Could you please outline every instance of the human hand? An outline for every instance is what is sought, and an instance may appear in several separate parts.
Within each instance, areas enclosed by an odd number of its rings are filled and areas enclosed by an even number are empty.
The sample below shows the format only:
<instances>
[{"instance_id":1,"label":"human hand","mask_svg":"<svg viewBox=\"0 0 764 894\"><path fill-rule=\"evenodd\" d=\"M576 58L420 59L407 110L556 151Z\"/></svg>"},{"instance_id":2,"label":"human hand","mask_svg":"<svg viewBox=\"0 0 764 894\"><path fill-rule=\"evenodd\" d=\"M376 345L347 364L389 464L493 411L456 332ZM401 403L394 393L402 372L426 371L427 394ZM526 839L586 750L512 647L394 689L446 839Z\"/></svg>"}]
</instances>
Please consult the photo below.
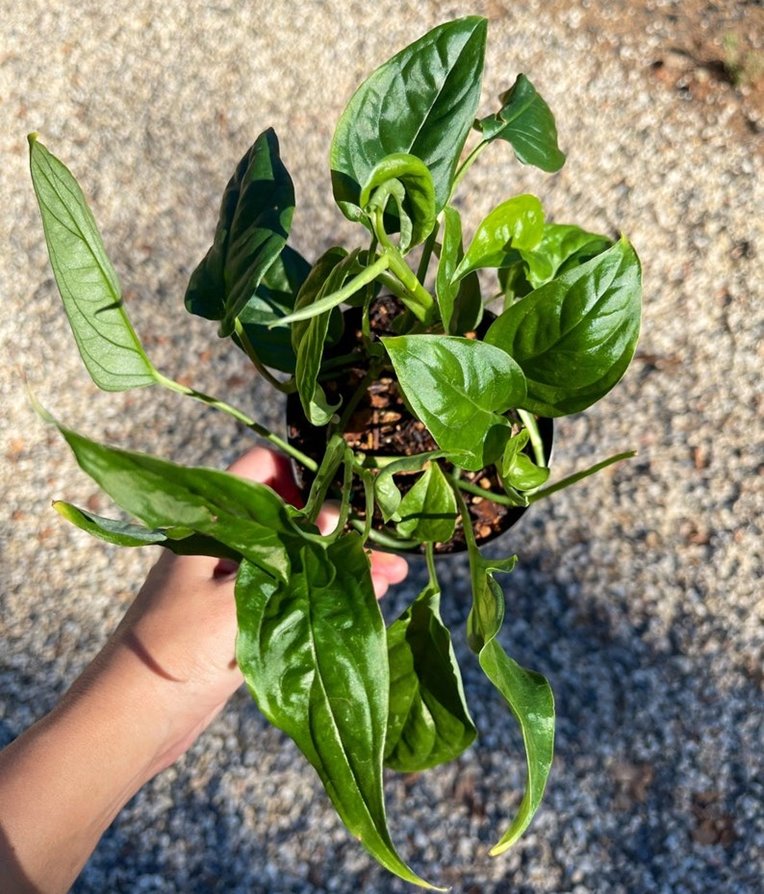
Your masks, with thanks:
<instances>
[{"instance_id":1,"label":"human hand","mask_svg":"<svg viewBox=\"0 0 764 894\"><path fill-rule=\"evenodd\" d=\"M198 556L177 556L167 553L152 568L143 587L104 652L102 661L120 663L128 652L153 676L155 687L167 702L164 729L157 730L161 736L156 757L148 771L151 775L169 765L184 752L220 710L243 680L234 658L237 623L233 590L237 565L229 560ZM268 485L293 505L300 505L300 495L292 476L290 460L266 448L256 447L237 460L229 469L231 473ZM384 595L390 585L403 581L408 571L408 564L401 556L373 551L370 556L372 581L378 598ZM322 533L330 533L336 527L338 512L334 506L326 504L316 522Z\"/></svg>"}]
</instances>

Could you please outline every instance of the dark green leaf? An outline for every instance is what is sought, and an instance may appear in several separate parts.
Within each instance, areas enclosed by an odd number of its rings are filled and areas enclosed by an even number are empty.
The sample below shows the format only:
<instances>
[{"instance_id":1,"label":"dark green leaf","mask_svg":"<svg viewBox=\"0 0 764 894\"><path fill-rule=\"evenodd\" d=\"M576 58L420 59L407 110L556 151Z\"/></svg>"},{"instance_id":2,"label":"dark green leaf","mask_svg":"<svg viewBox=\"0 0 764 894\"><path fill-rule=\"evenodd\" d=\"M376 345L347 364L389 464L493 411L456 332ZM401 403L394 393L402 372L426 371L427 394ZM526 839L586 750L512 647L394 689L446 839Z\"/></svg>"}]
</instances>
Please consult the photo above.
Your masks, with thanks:
<instances>
[{"instance_id":1,"label":"dark green leaf","mask_svg":"<svg viewBox=\"0 0 764 894\"><path fill-rule=\"evenodd\" d=\"M375 166L362 190L360 200L363 209L374 219L375 210L384 215L390 196L396 200L398 224L401 232L399 247L403 253L421 243L429 235L436 223L435 197L432 176L421 160L414 156L404 153L394 153L383 159ZM392 184L400 185L400 189L389 193L387 188Z\"/></svg>"},{"instance_id":2,"label":"dark green leaf","mask_svg":"<svg viewBox=\"0 0 764 894\"><path fill-rule=\"evenodd\" d=\"M208 319L221 320L220 335L225 337L233 331L234 321L257 292L267 273L284 248L291 224L295 203L292 181L280 158L278 141L274 130L268 129L262 133L240 161L224 192L213 244L191 276L185 299L187 310Z\"/></svg>"},{"instance_id":3,"label":"dark green leaf","mask_svg":"<svg viewBox=\"0 0 764 894\"><path fill-rule=\"evenodd\" d=\"M29 134L31 175L42 218L50 262L79 351L90 375L97 386L105 391L121 391L156 383L157 375L129 321L124 309L118 277L107 255L95 221L80 187L69 170L38 141L36 134Z\"/></svg>"},{"instance_id":4,"label":"dark green leaf","mask_svg":"<svg viewBox=\"0 0 764 894\"><path fill-rule=\"evenodd\" d=\"M322 386L317 382L332 312L332 308L307 320L299 320L292 324L292 342L297 358L295 372L295 381L305 415L313 425L320 426L327 424L341 404L330 405ZM296 311L312 306L326 296L341 290L346 281L362 271L358 249L348 255L343 248L331 248L318 261L305 282L296 300Z\"/></svg>"},{"instance_id":5,"label":"dark green leaf","mask_svg":"<svg viewBox=\"0 0 764 894\"><path fill-rule=\"evenodd\" d=\"M383 796L383 757L389 696L389 674L384 625L373 591L369 563L359 536L350 533L326 547L289 538L290 575L287 581L276 580L256 565L243 561L237 578L236 597L239 632L235 654L252 694L266 718L291 737L316 770L345 826L383 866L407 881L427 887L398 856L388 833Z\"/></svg>"},{"instance_id":6,"label":"dark green leaf","mask_svg":"<svg viewBox=\"0 0 764 894\"><path fill-rule=\"evenodd\" d=\"M412 538L422 542L447 542L453 536L457 511L454 495L437 462L431 462L413 486L403 497L398 509L397 515L400 519L397 525L397 531L403 538Z\"/></svg>"},{"instance_id":7,"label":"dark green leaf","mask_svg":"<svg viewBox=\"0 0 764 894\"><path fill-rule=\"evenodd\" d=\"M296 359L291 341L291 331L286 327L269 329L268 324L285 316L293 311L296 297L311 269L310 264L297 252L287 244L280 255L268 269L255 294L239 315L246 337L260 360L266 366L289 373L294 373ZM334 339L338 338L342 327L340 315L337 311L331 320L329 342L334 329Z\"/></svg>"},{"instance_id":8,"label":"dark green leaf","mask_svg":"<svg viewBox=\"0 0 764 894\"><path fill-rule=\"evenodd\" d=\"M516 557L497 561L483 559L474 547L469 551L473 586L473 604L468 620L468 639L485 674L503 696L520 726L524 742L528 774L526 788L517 814L508 829L489 853L496 856L509 848L522 834L530 823L541 802L553 759L555 719L553 695L549 684L542 675L524 668L507 655L497 639L504 619L504 593L494 577L495 572L508 573L514 566Z\"/></svg>"},{"instance_id":9,"label":"dark green leaf","mask_svg":"<svg viewBox=\"0 0 764 894\"><path fill-rule=\"evenodd\" d=\"M336 128L331 149L331 163L334 194L339 206L350 219L360 219L360 192L376 165L387 155L400 152L417 156L432 173L438 211L446 204L457 164L468 133L473 123L479 99L486 35L486 20L478 17L467 17L440 25L397 54L373 73L353 95Z\"/></svg>"},{"instance_id":10,"label":"dark green leaf","mask_svg":"<svg viewBox=\"0 0 764 894\"><path fill-rule=\"evenodd\" d=\"M239 553L226 547L221 543L211 538L196 534L186 528L147 528L143 526L98 516L63 501L54 501L53 506L59 514L80 529L108 543L123 547L140 547L154 545L160 545L179 555L205 555L214 557L240 559Z\"/></svg>"},{"instance_id":11,"label":"dark green leaf","mask_svg":"<svg viewBox=\"0 0 764 894\"><path fill-rule=\"evenodd\" d=\"M471 243L451 279L455 282L470 272L485 267L499 268L514 261L516 250L523 249L530 250L537 246L543 235L544 219L543 210L538 198L532 195L522 195L510 199L493 209L478 227Z\"/></svg>"},{"instance_id":12,"label":"dark green leaf","mask_svg":"<svg viewBox=\"0 0 764 894\"><path fill-rule=\"evenodd\" d=\"M476 731L468 710L459 669L449 633L440 616L440 592L430 584L404 613L388 628L387 639L390 669L390 699L385 752L386 767L402 772L418 772L453 759L463 752L474 740Z\"/></svg>"},{"instance_id":13,"label":"dark green leaf","mask_svg":"<svg viewBox=\"0 0 764 894\"><path fill-rule=\"evenodd\" d=\"M267 567L271 573L285 577L288 572L288 559L280 537L297 531L282 500L269 487L217 470L205 468L187 468L149 455L126 451L93 442L60 425L59 429L73 451L79 464L120 507L153 528L184 528L218 541L230 549Z\"/></svg>"},{"instance_id":14,"label":"dark green leaf","mask_svg":"<svg viewBox=\"0 0 764 894\"><path fill-rule=\"evenodd\" d=\"M559 149L554 118L549 107L525 75L520 74L512 88L499 97L503 107L495 114L480 120L478 126L485 140L503 139L511 144L518 159L525 164L530 164L548 172L557 172L565 163L565 155Z\"/></svg>"},{"instance_id":15,"label":"dark green leaf","mask_svg":"<svg viewBox=\"0 0 764 894\"><path fill-rule=\"evenodd\" d=\"M401 458L390 463L383 468L376 477L374 484L376 498L385 522L387 522L396 515L402 496L394 479L394 475L400 473L418 471L429 461L443 456L443 451L432 451Z\"/></svg>"},{"instance_id":16,"label":"dark green leaf","mask_svg":"<svg viewBox=\"0 0 764 894\"><path fill-rule=\"evenodd\" d=\"M507 363L507 355L480 341L456 337L433 335L415 335L383 339L405 397L415 414L426 426L441 449L457 464L469 470L477 470L494 461L500 455L509 436L509 422L502 414L511 407L522 405L525 397L525 382L519 367L513 362Z\"/></svg>"},{"instance_id":17,"label":"dark green leaf","mask_svg":"<svg viewBox=\"0 0 764 894\"><path fill-rule=\"evenodd\" d=\"M641 306L641 278L639 261L633 249L624 238L613 247L580 266L572 269L536 290L508 308L491 326L486 335L486 342L502 348L520 365L528 381L528 394L524 407L539 415L556 416L578 412L603 397L623 375L633 356L639 333Z\"/></svg>"}]
</instances>

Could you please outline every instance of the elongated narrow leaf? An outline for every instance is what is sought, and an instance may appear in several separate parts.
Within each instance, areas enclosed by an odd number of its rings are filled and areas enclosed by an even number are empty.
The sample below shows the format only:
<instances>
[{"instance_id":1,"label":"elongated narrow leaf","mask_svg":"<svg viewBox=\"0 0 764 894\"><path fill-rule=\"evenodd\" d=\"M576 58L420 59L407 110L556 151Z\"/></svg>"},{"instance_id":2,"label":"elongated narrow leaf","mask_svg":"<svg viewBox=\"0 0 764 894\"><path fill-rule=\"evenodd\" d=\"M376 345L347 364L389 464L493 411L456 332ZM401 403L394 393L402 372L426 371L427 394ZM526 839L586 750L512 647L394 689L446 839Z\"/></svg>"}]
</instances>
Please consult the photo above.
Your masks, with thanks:
<instances>
[{"instance_id":1,"label":"elongated narrow leaf","mask_svg":"<svg viewBox=\"0 0 764 894\"><path fill-rule=\"evenodd\" d=\"M454 279L455 272L463 257L462 232L461 220L458 210L448 204L443 210L444 220L444 233L436 279L436 292L441 318L445 331L450 334L461 335L477 326L482 315L483 307L479 281L476 273L471 273L459 279Z\"/></svg>"},{"instance_id":2,"label":"elongated narrow leaf","mask_svg":"<svg viewBox=\"0 0 764 894\"><path fill-rule=\"evenodd\" d=\"M413 538L422 542L447 542L453 536L457 511L455 497L438 464L433 461L402 499L397 514L400 519L397 525L397 531L403 538Z\"/></svg>"},{"instance_id":3,"label":"elongated narrow leaf","mask_svg":"<svg viewBox=\"0 0 764 894\"><path fill-rule=\"evenodd\" d=\"M108 543L123 547L140 547L154 545L159 545L178 555L205 555L214 557L240 559L240 553L230 549L214 539L197 534L185 528L150 528L99 516L62 501L55 501L53 505L57 512L74 525L89 534Z\"/></svg>"},{"instance_id":4,"label":"elongated narrow leaf","mask_svg":"<svg viewBox=\"0 0 764 894\"><path fill-rule=\"evenodd\" d=\"M355 92L338 123L331 146L331 164L334 195L342 211L352 220L360 218L360 192L376 165L387 155L400 152L416 156L428 167L433 179L438 212L445 205L464 143L474 120L479 98L486 38L486 20L478 17L467 17L440 25L384 63Z\"/></svg>"},{"instance_id":5,"label":"elongated narrow leaf","mask_svg":"<svg viewBox=\"0 0 764 894\"><path fill-rule=\"evenodd\" d=\"M295 380L305 415L313 425L320 426L327 424L341 404L330 404L322 387L317 381L333 308L329 308L324 312L305 321L296 321L292 326L292 344L296 354ZM347 279L351 279L361 271L358 249L349 255L341 248L331 248L318 261L303 285L296 302L296 311L313 306L324 297L341 289Z\"/></svg>"},{"instance_id":6,"label":"elongated narrow leaf","mask_svg":"<svg viewBox=\"0 0 764 894\"><path fill-rule=\"evenodd\" d=\"M267 486L224 472L207 468L186 468L156 457L123 450L94 442L58 424L59 429L74 453L78 463L119 506L152 528L183 528L216 540L235 552L259 562L273 574L285 577L288 573L288 557L279 537L297 531L281 498Z\"/></svg>"},{"instance_id":7,"label":"elongated narrow leaf","mask_svg":"<svg viewBox=\"0 0 764 894\"><path fill-rule=\"evenodd\" d=\"M521 406L525 399L525 383L521 370L507 355L480 341L462 338L433 335L415 335L382 339L391 359L404 396L415 414L427 427L440 448L457 464L469 470L478 470L498 458L510 434L508 421L502 414L511 407Z\"/></svg>"},{"instance_id":8,"label":"elongated narrow leaf","mask_svg":"<svg viewBox=\"0 0 764 894\"><path fill-rule=\"evenodd\" d=\"M537 246L543 236L544 218L543 210L539 199L532 195L522 195L510 199L493 209L479 225L471 242L462 260L452 275L452 281L457 281L472 271L485 267L498 268L514 261L518 249L532 249Z\"/></svg>"},{"instance_id":9,"label":"elongated narrow leaf","mask_svg":"<svg viewBox=\"0 0 764 894\"><path fill-rule=\"evenodd\" d=\"M623 238L610 249L539 288L508 308L491 326L486 335L486 342L502 348L520 365L529 383L525 408L541 415L556 416L578 412L603 397L620 379L631 361L638 340L641 310L641 278L639 261L631 245Z\"/></svg>"},{"instance_id":10,"label":"elongated narrow leaf","mask_svg":"<svg viewBox=\"0 0 764 894\"><path fill-rule=\"evenodd\" d=\"M390 669L390 699L385 752L386 767L402 772L418 772L453 759L463 752L475 739L476 731L466 703L461 676L448 629L443 624L440 613L440 592L430 584L387 630L387 639Z\"/></svg>"},{"instance_id":11,"label":"elongated narrow leaf","mask_svg":"<svg viewBox=\"0 0 764 894\"><path fill-rule=\"evenodd\" d=\"M518 159L525 164L530 164L548 172L557 172L565 163L565 155L559 150L556 126L553 115L548 105L538 93L531 82L524 74L520 74L512 88L500 96L502 107L496 114L480 120L477 126L482 132L485 140L503 139L511 144Z\"/></svg>"},{"instance_id":12,"label":"elongated narrow leaf","mask_svg":"<svg viewBox=\"0 0 764 894\"><path fill-rule=\"evenodd\" d=\"M269 329L269 324L284 317L293 311L297 295L311 269L310 264L297 252L286 244L280 255L268 269L254 295L239 314L239 318L250 346L264 365L288 373L294 373L296 358L291 341L291 331L285 327ZM330 324L330 333L334 328L334 339L338 337L341 330L341 320L337 311Z\"/></svg>"},{"instance_id":13,"label":"elongated narrow leaf","mask_svg":"<svg viewBox=\"0 0 764 894\"><path fill-rule=\"evenodd\" d=\"M504 593L493 575L497 572L510 572L515 565L515 557L505 560L483 559L477 549L470 549L470 562L473 586L473 603L468 620L468 642L477 653L481 668L506 701L521 728L525 749L527 772L526 786L519 810L509 827L489 853L496 856L511 846L527 828L541 803L553 759L555 721L554 698L549 684L541 674L525 669L507 655L497 639L504 617Z\"/></svg>"},{"instance_id":14,"label":"elongated narrow leaf","mask_svg":"<svg viewBox=\"0 0 764 894\"><path fill-rule=\"evenodd\" d=\"M243 562L236 580L236 598L239 632L235 653L252 695L266 718L291 737L316 770L334 806L348 829L383 866L407 881L426 887L431 887L412 872L397 854L388 833L383 796L383 758L389 694L389 674L384 625L373 591L369 563L360 538L352 533L325 547L287 538L291 571L287 581L277 581L255 564Z\"/></svg>"},{"instance_id":15,"label":"elongated narrow leaf","mask_svg":"<svg viewBox=\"0 0 764 894\"><path fill-rule=\"evenodd\" d=\"M401 458L387 465L378 474L374 483L375 495L385 522L387 522L396 515L399 506L402 499L402 495L393 476L399 473L419 471L430 461L443 456L443 451L431 451Z\"/></svg>"},{"instance_id":16,"label":"elongated narrow leaf","mask_svg":"<svg viewBox=\"0 0 764 894\"><path fill-rule=\"evenodd\" d=\"M285 245L291 224L295 203L292 181L279 156L279 146L275 131L268 129L262 133L240 161L224 192L213 244L191 276L185 299L186 309L208 319L221 321L220 336L230 335L236 318L256 294L270 267L276 261Z\"/></svg>"},{"instance_id":17,"label":"elongated narrow leaf","mask_svg":"<svg viewBox=\"0 0 764 894\"><path fill-rule=\"evenodd\" d=\"M70 171L38 141L36 134L29 134L31 175L42 218L50 262L81 357L95 384L104 391L121 391L153 384L157 375L129 321L124 309L118 277L107 255L95 221L80 187Z\"/></svg>"}]
</instances>

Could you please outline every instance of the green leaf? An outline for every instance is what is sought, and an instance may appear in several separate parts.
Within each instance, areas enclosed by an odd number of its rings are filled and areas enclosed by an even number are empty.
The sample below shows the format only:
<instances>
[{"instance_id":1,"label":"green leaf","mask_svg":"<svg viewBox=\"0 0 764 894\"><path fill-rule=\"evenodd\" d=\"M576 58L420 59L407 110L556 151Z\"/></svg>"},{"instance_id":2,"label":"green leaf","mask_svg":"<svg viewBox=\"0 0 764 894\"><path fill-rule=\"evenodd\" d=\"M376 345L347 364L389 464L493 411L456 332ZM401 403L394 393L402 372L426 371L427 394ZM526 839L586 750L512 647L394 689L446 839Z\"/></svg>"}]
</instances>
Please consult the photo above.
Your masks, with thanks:
<instances>
[{"instance_id":1,"label":"green leaf","mask_svg":"<svg viewBox=\"0 0 764 894\"><path fill-rule=\"evenodd\" d=\"M269 269L276 261L285 246L291 224L295 203L292 181L280 158L278 140L274 131L269 128L261 134L239 163L224 192L213 244L191 276L185 299L186 308L191 312L209 319L221 321L220 336L230 335L234 327L234 321L257 292Z\"/></svg>"},{"instance_id":2,"label":"green leaf","mask_svg":"<svg viewBox=\"0 0 764 894\"><path fill-rule=\"evenodd\" d=\"M329 328L331 308L305 321L299 320L292 324L292 343L296 354L295 381L305 415L313 425L322 426L330 421L341 403L330 404L322 387L317 380ZM364 269L359 261L359 249L348 255L343 248L331 248L320 258L306 280L297 298L296 305L297 310L315 306L321 299L342 289L347 279L351 279Z\"/></svg>"},{"instance_id":3,"label":"green leaf","mask_svg":"<svg viewBox=\"0 0 764 894\"><path fill-rule=\"evenodd\" d=\"M474 272L457 281L453 280L455 271L463 257L461 218L456 208L448 205L443 209L444 219L444 233L436 279L436 293L442 322L446 332L452 334L463 334L477 326L482 315L483 306L478 277Z\"/></svg>"},{"instance_id":4,"label":"green leaf","mask_svg":"<svg viewBox=\"0 0 764 894\"><path fill-rule=\"evenodd\" d=\"M311 269L310 264L296 251L286 244L283 251L266 272L263 280L250 300L239 315L246 337L263 365L289 373L294 373L296 358L292 345L290 329L283 327L269 329L269 324L284 317L293 311L297 295ZM330 322L330 337L334 329L334 339L338 338L341 330L341 319L338 311Z\"/></svg>"},{"instance_id":5,"label":"green leaf","mask_svg":"<svg viewBox=\"0 0 764 894\"><path fill-rule=\"evenodd\" d=\"M446 204L458 160L475 116L479 99L487 26L485 19L473 16L445 23L435 28L383 64L356 91L339 120L332 143L330 156L335 199L345 215L352 220L361 219L360 192L376 165L390 154L400 152L416 156L427 166L433 178L437 212Z\"/></svg>"},{"instance_id":6,"label":"green leaf","mask_svg":"<svg viewBox=\"0 0 764 894\"><path fill-rule=\"evenodd\" d=\"M526 788L517 814L507 830L490 852L494 856L503 852L513 844L527 828L541 803L553 759L555 719L554 698L548 682L542 675L522 667L505 653L497 638L504 619L504 593L494 577L494 572L510 572L516 561L515 557L504 560L483 559L474 546L470 550L470 563L473 586L473 603L468 620L468 639L485 674L503 696L521 728L525 749L527 768Z\"/></svg>"},{"instance_id":7,"label":"green leaf","mask_svg":"<svg viewBox=\"0 0 764 894\"><path fill-rule=\"evenodd\" d=\"M437 219L433 181L428 168L415 156L404 153L393 153L378 163L372 171L362 190L360 199L361 205L373 221L375 212L384 214L391 196L397 205L397 218L401 234L399 249L404 253L424 241L433 229ZM392 184L401 187L390 191Z\"/></svg>"},{"instance_id":8,"label":"green leaf","mask_svg":"<svg viewBox=\"0 0 764 894\"><path fill-rule=\"evenodd\" d=\"M80 354L91 377L97 386L106 391L121 391L156 383L158 374L148 358L126 315L117 274L108 258L95 221L80 187L70 171L39 142L36 134L29 134L31 176L41 215L51 265Z\"/></svg>"},{"instance_id":9,"label":"green leaf","mask_svg":"<svg viewBox=\"0 0 764 894\"><path fill-rule=\"evenodd\" d=\"M641 279L639 259L628 241L623 238L610 249L542 286L505 310L489 328L484 340L505 350L522 368L528 382L528 395L523 407L539 415L556 416L574 413L584 409L604 396L620 379L631 361L638 340L641 309Z\"/></svg>"},{"instance_id":10,"label":"green leaf","mask_svg":"<svg viewBox=\"0 0 764 894\"><path fill-rule=\"evenodd\" d=\"M184 528L147 528L143 526L98 516L63 501L54 501L53 506L59 514L77 527L95 537L108 543L123 547L140 547L154 545L160 545L179 555L203 555L240 560L240 554L211 538L196 534Z\"/></svg>"},{"instance_id":11,"label":"green leaf","mask_svg":"<svg viewBox=\"0 0 764 894\"><path fill-rule=\"evenodd\" d=\"M431 462L409 491L403 497L398 509L397 515L400 519L396 527L399 534L405 538L412 538L422 542L448 542L454 533L457 508L454 495L438 464Z\"/></svg>"},{"instance_id":12,"label":"green leaf","mask_svg":"<svg viewBox=\"0 0 764 894\"><path fill-rule=\"evenodd\" d=\"M529 440L528 429L524 429L507 442L500 464L500 471L504 485L522 492L534 489L544 484L548 478L551 471L547 468L536 465L528 454L523 451Z\"/></svg>"},{"instance_id":13,"label":"green leaf","mask_svg":"<svg viewBox=\"0 0 764 894\"><path fill-rule=\"evenodd\" d=\"M525 382L520 369L506 354L480 341L456 337L433 335L414 335L381 339L391 359L404 396L415 414L426 426L439 446L453 462L469 470L478 470L498 459L510 434L508 420L502 414L511 407L522 405L525 399Z\"/></svg>"},{"instance_id":14,"label":"green leaf","mask_svg":"<svg viewBox=\"0 0 764 894\"><path fill-rule=\"evenodd\" d=\"M440 591L430 583L409 608L386 630L390 670L390 698L385 753L385 765L393 770L410 773L422 771L453 759L462 753L475 739L476 731L466 703L461 676L449 633L440 616Z\"/></svg>"},{"instance_id":15,"label":"green leaf","mask_svg":"<svg viewBox=\"0 0 764 894\"><path fill-rule=\"evenodd\" d=\"M614 243L605 236L588 232L574 225L546 223L541 241L535 249L518 251L516 260L511 267L500 273L503 289L508 298L521 297L553 279L559 274L582 264L611 247Z\"/></svg>"},{"instance_id":16,"label":"green leaf","mask_svg":"<svg viewBox=\"0 0 764 894\"><path fill-rule=\"evenodd\" d=\"M537 246L543 235L544 219L543 210L538 198L532 195L522 195L510 199L493 209L478 227L471 243L451 279L457 281L472 271L486 267L499 268L514 261L518 249L532 249Z\"/></svg>"},{"instance_id":17,"label":"green leaf","mask_svg":"<svg viewBox=\"0 0 764 894\"><path fill-rule=\"evenodd\" d=\"M565 155L559 150L555 121L549 106L538 93L529 79L521 73L512 88L500 96L502 107L498 112L477 122L478 129L482 131L484 140L504 139L511 144L517 157L522 163L534 165L547 172L557 172L565 163Z\"/></svg>"},{"instance_id":18,"label":"green leaf","mask_svg":"<svg viewBox=\"0 0 764 894\"><path fill-rule=\"evenodd\" d=\"M411 472L420 470L429 461L444 456L443 451L431 451L400 458L390 463L383 468L375 478L374 487L376 499L386 523L395 516L403 496L395 483L394 475L403 472Z\"/></svg>"},{"instance_id":19,"label":"green leaf","mask_svg":"<svg viewBox=\"0 0 764 894\"><path fill-rule=\"evenodd\" d=\"M410 883L431 887L412 872L397 854L388 833L383 796L383 758L389 695L389 675L384 624L374 594L368 559L358 534L349 534L326 547L289 538L290 575L288 581L276 580L255 564L242 562L235 586L239 632L235 655L253 697L268 720L291 737L316 770L344 825L384 867Z\"/></svg>"},{"instance_id":20,"label":"green leaf","mask_svg":"<svg viewBox=\"0 0 764 894\"><path fill-rule=\"evenodd\" d=\"M229 473L207 468L186 468L156 457L99 444L55 423L71 448L80 467L122 508L152 528L184 528L215 540L237 553L261 564L273 574L285 577L288 573L288 559L280 538L297 532L286 505L277 494L265 485L239 478Z\"/></svg>"}]
</instances>

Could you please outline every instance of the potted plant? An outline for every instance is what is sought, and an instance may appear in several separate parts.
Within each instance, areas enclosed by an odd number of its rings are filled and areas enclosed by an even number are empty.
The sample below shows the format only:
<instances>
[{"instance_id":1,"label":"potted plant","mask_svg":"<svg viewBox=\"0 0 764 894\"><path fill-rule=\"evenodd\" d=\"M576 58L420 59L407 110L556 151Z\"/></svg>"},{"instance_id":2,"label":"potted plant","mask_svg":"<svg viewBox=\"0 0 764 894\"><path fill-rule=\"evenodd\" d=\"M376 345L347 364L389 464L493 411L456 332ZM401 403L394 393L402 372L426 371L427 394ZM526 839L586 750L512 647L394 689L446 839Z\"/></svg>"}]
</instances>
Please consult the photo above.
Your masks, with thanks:
<instances>
[{"instance_id":1,"label":"potted plant","mask_svg":"<svg viewBox=\"0 0 764 894\"><path fill-rule=\"evenodd\" d=\"M554 698L545 677L518 665L499 644L505 601L496 575L512 571L516 558L486 559L479 549L530 504L632 453L619 454L567 479L548 484L552 417L579 412L604 396L623 375L635 351L640 321L640 266L630 243L546 220L539 200L530 194L503 198L465 242L455 196L472 164L493 144L508 143L520 161L554 173L564 164L551 111L524 74L502 95L496 112L477 119L487 21L471 16L440 25L384 63L355 91L340 119L331 145L331 174L336 204L360 228L357 248L332 247L311 265L287 241L296 200L274 131L265 129L240 161L224 193L213 244L191 277L185 300L188 311L218 322L218 333L249 355L258 373L290 398L290 436L286 440L224 401L167 378L152 365L126 315L117 279L81 190L67 168L30 135L31 169L54 273L83 360L96 384L108 392L159 384L222 410L293 458L305 474L306 502L300 509L287 504L269 488L208 468L184 468L163 459L98 444L56 423L83 469L138 523L120 523L58 501L54 506L72 523L104 540L126 546L158 544L176 552L232 557L240 562L236 585L238 622L237 660L264 716L291 736L315 768L343 822L381 864L405 880L428 887L397 854L386 826L382 770L419 771L458 756L476 737L448 629L441 619L435 553L461 547L469 554L473 599L466 630L470 648L518 721L526 747L527 784L519 810L490 853L500 854L522 835L540 804L553 758ZM386 628L371 585L367 547L425 553L430 582L403 614ZM339 522L333 534L321 535L313 522L327 495L339 500Z\"/></svg>"}]
</instances>

